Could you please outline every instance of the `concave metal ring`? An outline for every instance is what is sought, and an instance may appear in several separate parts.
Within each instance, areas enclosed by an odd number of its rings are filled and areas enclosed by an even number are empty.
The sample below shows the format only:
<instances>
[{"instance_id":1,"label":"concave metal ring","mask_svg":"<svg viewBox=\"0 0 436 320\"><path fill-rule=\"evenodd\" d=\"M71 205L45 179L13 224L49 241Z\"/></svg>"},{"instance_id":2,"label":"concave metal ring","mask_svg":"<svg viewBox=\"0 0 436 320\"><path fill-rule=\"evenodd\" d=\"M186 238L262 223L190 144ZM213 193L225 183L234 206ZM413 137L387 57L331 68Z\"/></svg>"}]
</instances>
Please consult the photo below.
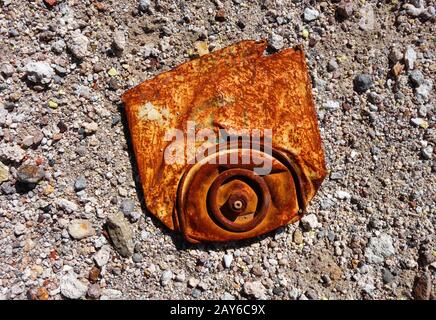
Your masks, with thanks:
<instances>
[{"instance_id":1,"label":"concave metal ring","mask_svg":"<svg viewBox=\"0 0 436 320\"><path fill-rule=\"evenodd\" d=\"M207 200L209 209L212 216L227 230L237 232L244 232L252 229L262 222L266 215L271 201L271 197L268 186L262 177L250 170L237 168L238 169L230 169L225 171L218 176L217 177L212 184L208 192ZM258 198L258 201L256 211L252 220L246 223L236 223L230 220L222 214L217 202L218 191L221 186L230 180L234 180L238 179L248 184L255 192Z\"/></svg>"}]
</instances>

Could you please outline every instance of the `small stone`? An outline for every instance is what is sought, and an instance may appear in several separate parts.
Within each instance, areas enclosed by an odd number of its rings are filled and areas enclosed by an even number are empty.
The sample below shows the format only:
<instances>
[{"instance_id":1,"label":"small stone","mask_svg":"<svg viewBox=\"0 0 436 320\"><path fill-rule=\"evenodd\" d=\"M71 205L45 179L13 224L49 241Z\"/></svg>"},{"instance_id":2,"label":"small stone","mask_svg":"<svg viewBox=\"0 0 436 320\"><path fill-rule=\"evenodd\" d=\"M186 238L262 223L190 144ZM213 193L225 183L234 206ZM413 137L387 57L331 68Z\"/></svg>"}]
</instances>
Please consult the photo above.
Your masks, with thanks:
<instances>
[{"instance_id":1,"label":"small stone","mask_svg":"<svg viewBox=\"0 0 436 320\"><path fill-rule=\"evenodd\" d=\"M427 146L422 148L421 151L421 155L424 160L430 160L432 159L433 151L433 147L430 145Z\"/></svg>"},{"instance_id":2,"label":"small stone","mask_svg":"<svg viewBox=\"0 0 436 320\"><path fill-rule=\"evenodd\" d=\"M109 69L107 73L108 73L108 75L112 77L118 75L118 71L114 68L113 67Z\"/></svg>"},{"instance_id":3,"label":"small stone","mask_svg":"<svg viewBox=\"0 0 436 320\"><path fill-rule=\"evenodd\" d=\"M69 223L68 228L68 232L73 239L79 240L95 235L95 231L90 221L85 219L74 219Z\"/></svg>"},{"instance_id":4,"label":"small stone","mask_svg":"<svg viewBox=\"0 0 436 320\"><path fill-rule=\"evenodd\" d=\"M17 236L20 236L24 234L26 232L26 228L24 224L19 223L15 226L14 230L14 234Z\"/></svg>"},{"instance_id":5,"label":"small stone","mask_svg":"<svg viewBox=\"0 0 436 320\"><path fill-rule=\"evenodd\" d=\"M78 30L76 30L71 36L69 40L68 41L67 46L72 55L79 60L83 60L86 56L88 52L89 39Z\"/></svg>"},{"instance_id":6,"label":"small stone","mask_svg":"<svg viewBox=\"0 0 436 320\"><path fill-rule=\"evenodd\" d=\"M371 237L365 250L365 256L368 262L369 263L380 264L384 262L385 258L389 257L395 254L395 249L393 245L392 239L389 235L385 234L381 234L379 237Z\"/></svg>"},{"instance_id":7,"label":"small stone","mask_svg":"<svg viewBox=\"0 0 436 320\"><path fill-rule=\"evenodd\" d=\"M31 165L22 165L17 171L17 180L23 183L34 184L38 183L41 179L43 179L45 175L45 171L39 166Z\"/></svg>"},{"instance_id":8,"label":"small stone","mask_svg":"<svg viewBox=\"0 0 436 320\"><path fill-rule=\"evenodd\" d=\"M339 66L336 60L337 59L330 59L327 66L327 70L330 72L337 70Z\"/></svg>"},{"instance_id":9,"label":"small stone","mask_svg":"<svg viewBox=\"0 0 436 320\"><path fill-rule=\"evenodd\" d=\"M221 22L227 21L226 20L226 13L224 9L225 8L221 8L216 11L215 20Z\"/></svg>"},{"instance_id":10,"label":"small stone","mask_svg":"<svg viewBox=\"0 0 436 320\"><path fill-rule=\"evenodd\" d=\"M184 273L182 272L178 274L177 274L175 278L175 281L180 282L184 282L186 281L186 277Z\"/></svg>"},{"instance_id":11,"label":"small stone","mask_svg":"<svg viewBox=\"0 0 436 320\"><path fill-rule=\"evenodd\" d=\"M384 269L383 271L382 278L384 283L387 284L391 283L393 281L394 277L392 273L387 269Z\"/></svg>"},{"instance_id":12,"label":"small stone","mask_svg":"<svg viewBox=\"0 0 436 320\"><path fill-rule=\"evenodd\" d=\"M15 145L13 146L2 144L0 146L0 160L4 161L5 162L10 162L19 163L23 160L25 155L25 151L20 147Z\"/></svg>"},{"instance_id":13,"label":"small stone","mask_svg":"<svg viewBox=\"0 0 436 320\"><path fill-rule=\"evenodd\" d=\"M198 279L192 277L188 279L188 286L192 288L196 288L200 282Z\"/></svg>"},{"instance_id":14,"label":"small stone","mask_svg":"<svg viewBox=\"0 0 436 320\"><path fill-rule=\"evenodd\" d=\"M415 277L415 280L413 289L412 294L415 300L430 300L431 293L432 289L432 282L430 273L427 271L428 272L423 272Z\"/></svg>"},{"instance_id":15,"label":"small stone","mask_svg":"<svg viewBox=\"0 0 436 320\"><path fill-rule=\"evenodd\" d=\"M121 291L113 289L104 289L100 298L100 300L117 300L121 299L123 294L122 293Z\"/></svg>"},{"instance_id":16,"label":"small stone","mask_svg":"<svg viewBox=\"0 0 436 320\"><path fill-rule=\"evenodd\" d=\"M266 289L260 281L255 281L253 282L245 282L244 285L243 290L244 288L244 293L248 296L253 297L256 299L265 300L266 298Z\"/></svg>"},{"instance_id":17,"label":"small stone","mask_svg":"<svg viewBox=\"0 0 436 320\"><path fill-rule=\"evenodd\" d=\"M318 224L317 216L314 214L308 214L304 216L303 217L301 220L300 219L302 227L307 231L313 230L319 227L319 222Z\"/></svg>"},{"instance_id":18,"label":"small stone","mask_svg":"<svg viewBox=\"0 0 436 320\"><path fill-rule=\"evenodd\" d=\"M277 51L281 50L284 46L284 40L282 36L275 33L271 33L271 34L268 41L269 42L269 46L274 50Z\"/></svg>"},{"instance_id":19,"label":"small stone","mask_svg":"<svg viewBox=\"0 0 436 320\"><path fill-rule=\"evenodd\" d=\"M0 69L0 73L6 77L10 77L14 74L15 70L13 66L12 65L8 63L5 63L1 65Z\"/></svg>"},{"instance_id":20,"label":"small stone","mask_svg":"<svg viewBox=\"0 0 436 320\"><path fill-rule=\"evenodd\" d=\"M0 163L0 184L4 182L9 180L10 175L9 174L9 168L1 162Z\"/></svg>"},{"instance_id":21,"label":"small stone","mask_svg":"<svg viewBox=\"0 0 436 320\"><path fill-rule=\"evenodd\" d=\"M129 216L133 211L135 207L135 202L130 199L126 199L122 201L121 204L120 208L124 215Z\"/></svg>"},{"instance_id":22,"label":"small stone","mask_svg":"<svg viewBox=\"0 0 436 320\"><path fill-rule=\"evenodd\" d=\"M107 227L109 235L115 248L121 256L127 257L132 256L134 251L133 232L128 222L122 213L117 212L109 216L107 223Z\"/></svg>"},{"instance_id":23,"label":"small stone","mask_svg":"<svg viewBox=\"0 0 436 320\"><path fill-rule=\"evenodd\" d=\"M205 41L198 41L195 43L195 47L196 51L200 57L209 53L209 46L207 42Z\"/></svg>"},{"instance_id":24,"label":"small stone","mask_svg":"<svg viewBox=\"0 0 436 320\"><path fill-rule=\"evenodd\" d=\"M411 124L416 127L420 127L424 129L427 129L429 125L428 126L428 122L425 119L421 118L411 118Z\"/></svg>"},{"instance_id":25,"label":"small stone","mask_svg":"<svg viewBox=\"0 0 436 320\"><path fill-rule=\"evenodd\" d=\"M303 29L301 32L301 36L305 39L307 39L309 36L309 31L307 29Z\"/></svg>"},{"instance_id":26,"label":"small stone","mask_svg":"<svg viewBox=\"0 0 436 320\"><path fill-rule=\"evenodd\" d=\"M407 69L410 70L414 69L414 65L417 58L417 55L413 48L410 46L408 46L404 54L404 61Z\"/></svg>"},{"instance_id":27,"label":"small stone","mask_svg":"<svg viewBox=\"0 0 436 320\"><path fill-rule=\"evenodd\" d=\"M57 109L58 107L58 103L52 100L49 100L47 104L49 108L53 109Z\"/></svg>"},{"instance_id":28,"label":"small stone","mask_svg":"<svg viewBox=\"0 0 436 320\"><path fill-rule=\"evenodd\" d=\"M360 74L354 78L353 85L354 83L354 90L359 93L362 93L366 91L372 87L373 81L371 76L367 74Z\"/></svg>"},{"instance_id":29,"label":"small stone","mask_svg":"<svg viewBox=\"0 0 436 320\"><path fill-rule=\"evenodd\" d=\"M160 280L161 285L164 286L168 285L171 280L172 280L173 276L173 275L172 271L168 270L165 270L162 274Z\"/></svg>"},{"instance_id":30,"label":"small stone","mask_svg":"<svg viewBox=\"0 0 436 320\"><path fill-rule=\"evenodd\" d=\"M96 283L98 280L101 274L101 269L99 267L95 266L93 266L90 270L88 274L88 280L92 283Z\"/></svg>"},{"instance_id":31,"label":"small stone","mask_svg":"<svg viewBox=\"0 0 436 320\"><path fill-rule=\"evenodd\" d=\"M223 259L225 268L230 268L231 265L233 260L233 255L231 254L227 254L223 256Z\"/></svg>"},{"instance_id":32,"label":"small stone","mask_svg":"<svg viewBox=\"0 0 436 320\"><path fill-rule=\"evenodd\" d=\"M329 100L322 105L324 109L331 111L332 110L336 110L340 108L340 103L339 101Z\"/></svg>"},{"instance_id":33,"label":"small stone","mask_svg":"<svg viewBox=\"0 0 436 320\"><path fill-rule=\"evenodd\" d=\"M75 203L65 199L61 198L59 198L56 202L57 206L67 213L72 213L78 210L78 206Z\"/></svg>"},{"instance_id":34,"label":"small stone","mask_svg":"<svg viewBox=\"0 0 436 320\"><path fill-rule=\"evenodd\" d=\"M293 234L293 242L297 244L298 244L298 245L303 243L303 235L300 229L296 229Z\"/></svg>"},{"instance_id":35,"label":"small stone","mask_svg":"<svg viewBox=\"0 0 436 320\"><path fill-rule=\"evenodd\" d=\"M55 74L53 69L48 63L39 61L38 62L34 61L30 61L24 68L25 73L26 71L26 76L28 80L34 83L39 84L46 84L50 83L52 79Z\"/></svg>"},{"instance_id":36,"label":"small stone","mask_svg":"<svg viewBox=\"0 0 436 320\"><path fill-rule=\"evenodd\" d=\"M150 6L150 0L140 0L138 5L138 9L143 12L145 12L149 10Z\"/></svg>"},{"instance_id":37,"label":"small stone","mask_svg":"<svg viewBox=\"0 0 436 320\"><path fill-rule=\"evenodd\" d=\"M97 132L98 128L98 124L96 122L93 122L89 123L84 123L83 126L85 134L90 135L96 132Z\"/></svg>"},{"instance_id":38,"label":"small stone","mask_svg":"<svg viewBox=\"0 0 436 320\"><path fill-rule=\"evenodd\" d=\"M85 296L87 292L88 288L84 283L77 279L75 275L71 273L69 273L61 278L60 283L60 289L63 296L70 299L79 299Z\"/></svg>"},{"instance_id":39,"label":"small stone","mask_svg":"<svg viewBox=\"0 0 436 320\"><path fill-rule=\"evenodd\" d=\"M403 58L403 54L401 50L399 48L393 47L390 52L388 56L388 58L392 65L393 65L402 60Z\"/></svg>"},{"instance_id":40,"label":"small stone","mask_svg":"<svg viewBox=\"0 0 436 320\"><path fill-rule=\"evenodd\" d=\"M126 38L123 30L118 30L114 32L113 37L113 44L112 42L113 47L116 51L120 52L124 51L124 49L126 45Z\"/></svg>"},{"instance_id":41,"label":"small stone","mask_svg":"<svg viewBox=\"0 0 436 320\"><path fill-rule=\"evenodd\" d=\"M67 45L63 39L59 39L61 40L56 41L52 44L51 49L54 53L61 54L65 49Z\"/></svg>"},{"instance_id":42,"label":"small stone","mask_svg":"<svg viewBox=\"0 0 436 320\"><path fill-rule=\"evenodd\" d=\"M88 297L92 299L99 299L102 293L102 292L101 288L99 284L91 284L88 289L87 294Z\"/></svg>"},{"instance_id":43,"label":"small stone","mask_svg":"<svg viewBox=\"0 0 436 320\"><path fill-rule=\"evenodd\" d=\"M414 87L418 87L422 84L424 80L424 76L420 70L414 70L409 73L409 79L411 83Z\"/></svg>"},{"instance_id":44,"label":"small stone","mask_svg":"<svg viewBox=\"0 0 436 320\"><path fill-rule=\"evenodd\" d=\"M318 18L320 14L316 9L310 8L309 7L305 9L303 14L303 18L305 22L311 22L317 19L319 19Z\"/></svg>"},{"instance_id":45,"label":"small stone","mask_svg":"<svg viewBox=\"0 0 436 320\"><path fill-rule=\"evenodd\" d=\"M422 84L415 89L415 96L420 103L424 103L427 102L432 91L433 85L433 83L431 79L427 79L429 80L424 80Z\"/></svg>"},{"instance_id":46,"label":"small stone","mask_svg":"<svg viewBox=\"0 0 436 320\"><path fill-rule=\"evenodd\" d=\"M142 262L143 259L143 255L139 253L134 253L132 257L133 262L138 263Z\"/></svg>"},{"instance_id":47,"label":"small stone","mask_svg":"<svg viewBox=\"0 0 436 320\"><path fill-rule=\"evenodd\" d=\"M74 184L74 188L76 192L78 192L84 190L86 188L87 184L86 178L83 176L81 176L77 178Z\"/></svg>"},{"instance_id":48,"label":"small stone","mask_svg":"<svg viewBox=\"0 0 436 320\"><path fill-rule=\"evenodd\" d=\"M375 15L374 10L371 4L366 4L368 5L365 5L361 8L360 13L361 19L360 19L358 24L360 29L364 31L372 31L375 27Z\"/></svg>"},{"instance_id":49,"label":"small stone","mask_svg":"<svg viewBox=\"0 0 436 320\"><path fill-rule=\"evenodd\" d=\"M235 297L231 294L227 292L226 292L221 296L221 300L235 300Z\"/></svg>"},{"instance_id":50,"label":"small stone","mask_svg":"<svg viewBox=\"0 0 436 320\"><path fill-rule=\"evenodd\" d=\"M337 190L335 194L336 198L341 199L339 200L351 199L351 197L350 193L347 192L342 190Z\"/></svg>"},{"instance_id":51,"label":"small stone","mask_svg":"<svg viewBox=\"0 0 436 320\"><path fill-rule=\"evenodd\" d=\"M336 9L336 14L338 17L342 19L346 19L352 16L354 11L354 9L353 2L350 0L342 0L338 5Z\"/></svg>"},{"instance_id":52,"label":"small stone","mask_svg":"<svg viewBox=\"0 0 436 320\"><path fill-rule=\"evenodd\" d=\"M93 256L94 260L99 267L102 267L107 264L110 258L111 254L111 249L109 245L103 245L101 249Z\"/></svg>"}]
</instances>

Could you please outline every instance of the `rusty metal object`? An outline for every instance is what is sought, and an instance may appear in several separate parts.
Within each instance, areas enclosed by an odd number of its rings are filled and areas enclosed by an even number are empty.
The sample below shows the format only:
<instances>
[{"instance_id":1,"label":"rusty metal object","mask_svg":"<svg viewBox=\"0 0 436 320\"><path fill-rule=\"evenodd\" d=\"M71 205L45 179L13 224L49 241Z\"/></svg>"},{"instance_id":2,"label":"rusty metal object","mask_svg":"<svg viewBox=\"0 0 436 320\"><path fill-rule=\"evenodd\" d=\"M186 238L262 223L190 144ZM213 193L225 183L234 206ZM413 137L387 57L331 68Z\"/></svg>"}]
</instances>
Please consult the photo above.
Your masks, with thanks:
<instances>
[{"instance_id":1,"label":"rusty metal object","mask_svg":"<svg viewBox=\"0 0 436 320\"><path fill-rule=\"evenodd\" d=\"M300 219L308 203L314 196L326 175L325 162L304 54L301 48L287 49L272 55L265 55L266 41L244 41L185 63L127 91L122 97L124 103L147 208L170 229L180 231L189 242L239 240L263 234ZM204 153L205 157L192 164L187 147L183 146L186 163L169 164L165 158L165 151L174 141L167 141L163 138L169 129L177 129L187 135L189 131L188 120L196 123L196 132L205 129L228 132L230 137L232 130L250 130L268 128L272 130L271 152L267 152L266 146L267 136L262 136L256 148L254 142L248 146L238 141L215 141ZM264 175L254 172L262 161L268 161L273 165L270 173ZM232 164L223 164L218 160L224 156L238 160ZM249 163L241 161L248 154L251 159Z\"/></svg>"}]
</instances>

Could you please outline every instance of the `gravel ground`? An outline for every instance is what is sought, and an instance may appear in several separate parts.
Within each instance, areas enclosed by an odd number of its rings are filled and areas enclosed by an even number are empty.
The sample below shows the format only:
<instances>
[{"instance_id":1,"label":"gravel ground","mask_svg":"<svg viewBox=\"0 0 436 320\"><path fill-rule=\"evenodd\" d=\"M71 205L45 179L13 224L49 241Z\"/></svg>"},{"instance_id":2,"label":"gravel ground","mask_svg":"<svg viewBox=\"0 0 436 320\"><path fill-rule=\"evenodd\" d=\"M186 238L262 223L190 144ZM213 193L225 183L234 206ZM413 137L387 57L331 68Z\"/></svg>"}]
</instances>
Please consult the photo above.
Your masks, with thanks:
<instances>
[{"instance_id":1,"label":"gravel ground","mask_svg":"<svg viewBox=\"0 0 436 320\"><path fill-rule=\"evenodd\" d=\"M296 0L132 1L45 0L21 1L1 0L0 16L0 299L150 299L263 299L434 299L435 277L435 167L434 163L435 121L435 1L300 1ZM309 215L302 221L260 238L221 245L190 245L145 213L138 188L120 96L125 90L206 51L213 51L241 40L269 38L272 51L302 43L312 78L321 132L330 173L308 210ZM118 236L112 244L106 240L111 231Z\"/></svg>"}]
</instances>

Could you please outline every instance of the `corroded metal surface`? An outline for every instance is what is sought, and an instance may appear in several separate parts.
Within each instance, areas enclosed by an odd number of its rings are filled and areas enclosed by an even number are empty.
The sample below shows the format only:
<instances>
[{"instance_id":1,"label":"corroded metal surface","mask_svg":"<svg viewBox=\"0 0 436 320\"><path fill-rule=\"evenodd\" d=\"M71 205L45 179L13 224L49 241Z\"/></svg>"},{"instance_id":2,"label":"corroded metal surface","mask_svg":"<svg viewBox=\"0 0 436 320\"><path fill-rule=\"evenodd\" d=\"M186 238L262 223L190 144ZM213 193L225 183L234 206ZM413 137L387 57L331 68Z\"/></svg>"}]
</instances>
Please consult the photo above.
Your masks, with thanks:
<instances>
[{"instance_id":1,"label":"corroded metal surface","mask_svg":"<svg viewBox=\"0 0 436 320\"><path fill-rule=\"evenodd\" d=\"M299 219L307 204L314 196L326 174L325 162L304 54L301 48L287 49L272 55L264 55L267 43L263 41L244 41L185 63L170 71L161 74L127 91L121 98L124 102L147 209L171 229L181 231L189 241L223 241L243 239L262 234ZM166 148L172 143L163 138L170 129L176 128L186 133L188 129L187 121L195 121L197 130L209 128L215 131L271 128L272 132L272 154L228 143L217 143L215 149L206 154L206 158L194 164L168 164L164 156ZM226 165L210 164L211 159L227 153L240 158L247 152L251 152L254 158L269 159L272 163L272 172L262 177L253 173L254 163Z\"/></svg>"}]
</instances>

